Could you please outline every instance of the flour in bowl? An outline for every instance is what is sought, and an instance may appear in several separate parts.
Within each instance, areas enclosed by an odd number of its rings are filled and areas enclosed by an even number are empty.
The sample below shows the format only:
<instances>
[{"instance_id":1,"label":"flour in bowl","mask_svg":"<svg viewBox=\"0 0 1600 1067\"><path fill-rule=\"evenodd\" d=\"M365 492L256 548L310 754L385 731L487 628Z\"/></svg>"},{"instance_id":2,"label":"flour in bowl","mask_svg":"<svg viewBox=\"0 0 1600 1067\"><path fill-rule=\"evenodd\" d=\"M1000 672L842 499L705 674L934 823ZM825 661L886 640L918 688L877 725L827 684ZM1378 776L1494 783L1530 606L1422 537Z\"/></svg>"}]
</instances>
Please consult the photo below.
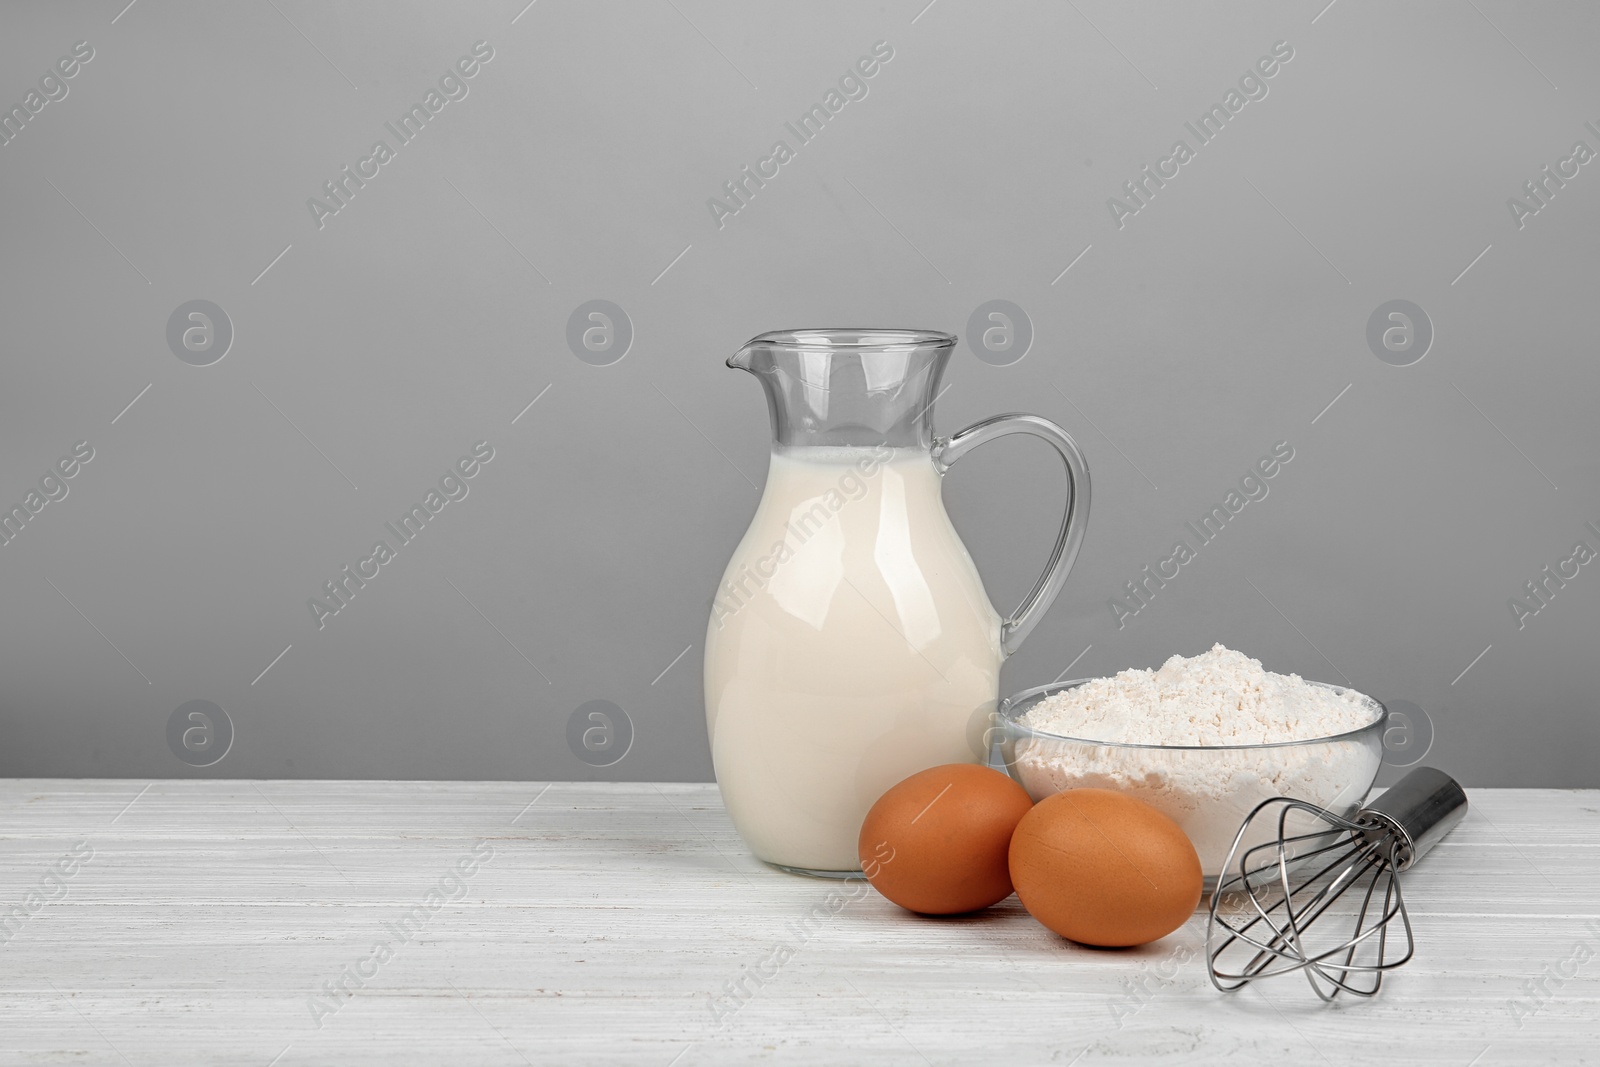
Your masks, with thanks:
<instances>
[{"instance_id":1,"label":"flour in bowl","mask_svg":"<svg viewBox=\"0 0 1600 1067\"><path fill-rule=\"evenodd\" d=\"M1131 669L1048 696L1020 719L1034 729L1083 739L1136 744L1189 745L1263 744L1320 738L1352 731L1370 723L1377 713L1369 700L1351 691L1339 692L1304 681L1300 676L1267 672L1259 661L1217 643L1210 651L1189 658L1173 655L1159 670Z\"/></svg>"},{"instance_id":2,"label":"flour in bowl","mask_svg":"<svg viewBox=\"0 0 1600 1067\"><path fill-rule=\"evenodd\" d=\"M1159 670L1126 670L1113 677L1096 679L1041 699L1016 721L1039 734L1019 731L1007 756L1014 774L1035 800L1071 788L1104 788L1126 793L1151 804L1178 823L1192 839L1208 877L1216 874L1245 815L1262 799L1289 795L1347 815L1362 802L1376 774L1383 752L1376 731L1337 740L1320 740L1372 726L1381 715L1377 703L1352 691L1339 691L1265 670L1259 661L1219 645L1190 659L1174 655ZM1124 745L1225 746L1278 744L1267 748L1131 748Z\"/></svg>"}]
</instances>

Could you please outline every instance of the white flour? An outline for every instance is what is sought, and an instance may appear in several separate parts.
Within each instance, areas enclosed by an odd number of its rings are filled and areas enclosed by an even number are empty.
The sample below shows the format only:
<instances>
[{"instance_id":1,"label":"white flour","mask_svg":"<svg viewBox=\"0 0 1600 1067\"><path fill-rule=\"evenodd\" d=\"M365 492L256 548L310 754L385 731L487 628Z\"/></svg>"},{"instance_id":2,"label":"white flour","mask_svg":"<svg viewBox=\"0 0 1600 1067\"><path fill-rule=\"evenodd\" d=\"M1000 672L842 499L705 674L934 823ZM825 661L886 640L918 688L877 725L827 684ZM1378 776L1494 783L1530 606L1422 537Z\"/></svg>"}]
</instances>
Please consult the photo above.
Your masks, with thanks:
<instances>
[{"instance_id":1,"label":"white flour","mask_svg":"<svg viewBox=\"0 0 1600 1067\"><path fill-rule=\"evenodd\" d=\"M1354 692L1336 693L1292 675L1267 672L1258 661L1219 645L1191 659L1173 655L1159 670L1127 670L1047 697L1020 718L1021 725L1070 738L1128 744L1210 746L1252 745L1311 740L1346 733L1372 723L1379 713L1374 703ZM1262 749L1175 750L1126 748L1024 736L1015 745L1015 772L1035 798L1069 788L1108 788L1138 797L1174 819L1192 839L1208 876L1215 876L1246 813L1264 798L1281 795L1297 797L1344 814L1362 802L1382 756L1379 747L1352 740Z\"/></svg>"}]
</instances>

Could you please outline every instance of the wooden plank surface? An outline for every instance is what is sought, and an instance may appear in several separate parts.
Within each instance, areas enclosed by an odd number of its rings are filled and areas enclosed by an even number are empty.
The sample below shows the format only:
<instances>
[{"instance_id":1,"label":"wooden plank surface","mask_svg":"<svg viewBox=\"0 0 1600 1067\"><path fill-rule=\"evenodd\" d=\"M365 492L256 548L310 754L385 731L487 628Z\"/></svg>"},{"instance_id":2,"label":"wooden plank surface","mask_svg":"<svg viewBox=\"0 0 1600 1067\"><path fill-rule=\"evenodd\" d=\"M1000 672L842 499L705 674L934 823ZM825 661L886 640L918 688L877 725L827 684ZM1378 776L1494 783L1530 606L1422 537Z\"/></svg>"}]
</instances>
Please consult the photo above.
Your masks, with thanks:
<instances>
[{"instance_id":1,"label":"wooden plank surface","mask_svg":"<svg viewBox=\"0 0 1600 1067\"><path fill-rule=\"evenodd\" d=\"M1600 1048L1600 791L1474 790L1469 818L1407 878L1418 958L1390 978L1378 999L1323 1006L1295 976L1222 996L1205 977L1202 918L1145 949L1106 952L1071 945L1038 926L1013 899L981 915L940 921L905 914L861 885L798 878L764 867L744 850L711 784L467 783L8 780L0 783L0 920L17 904L0 938L0 1063L227 1065L600 1063L668 1067L721 1062L962 1064L1283 1062L1340 1066L1385 1061L1483 1067L1508 1063L1596 1063Z\"/></svg>"}]
</instances>

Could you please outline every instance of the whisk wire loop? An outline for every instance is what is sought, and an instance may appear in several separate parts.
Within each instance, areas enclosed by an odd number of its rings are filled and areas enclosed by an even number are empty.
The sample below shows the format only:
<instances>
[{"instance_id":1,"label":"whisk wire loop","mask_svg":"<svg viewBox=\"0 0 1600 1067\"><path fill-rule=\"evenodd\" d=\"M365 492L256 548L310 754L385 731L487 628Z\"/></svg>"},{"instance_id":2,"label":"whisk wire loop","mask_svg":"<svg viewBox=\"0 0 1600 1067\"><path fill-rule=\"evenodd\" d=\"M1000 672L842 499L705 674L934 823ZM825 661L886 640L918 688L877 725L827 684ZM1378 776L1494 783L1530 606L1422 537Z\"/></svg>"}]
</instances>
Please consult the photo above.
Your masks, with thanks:
<instances>
[{"instance_id":1,"label":"whisk wire loop","mask_svg":"<svg viewBox=\"0 0 1600 1067\"><path fill-rule=\"evenodd\" d=\"M1381 825L1349 820L1305 801L1281 797L1264 800L1251 811L1235 838L1210 902L1207 947L1213 984L1229 992L1257 978L1302 971L1318 997L1329 1002L1341 992L1370 997L1379 990L1383 973L1408 961L1415 950L1395 870L1401 842L1387 835ZM1366 883L1353 936L1324 948L1312 948L1310 928L1352 888ZM1277 806L1276 837L1239 852L1256 817ZM1388 961L1388 924L1398 917L1403 923L1406 948L1402 958ZM1247 902L1248 921L1231 921L1220 912L1225 898L1242 892ZM1304 833L1291 833L1290 820L1297 812L1323 822L1325 827ZM1385 885L1381 907L1374 913L1373 904L1379 883ZM1231 970L1225 960L1248 953L1247 961ZM1316 869L1297 883L1291 880L1314 865ZM1370 984L1351 981L1359 975L1371 976ZM1240 856L1236 873L1228 874L1236 856ZM1377 950L1360 956L1364 947Z\"/></svg>"}]
</instances>

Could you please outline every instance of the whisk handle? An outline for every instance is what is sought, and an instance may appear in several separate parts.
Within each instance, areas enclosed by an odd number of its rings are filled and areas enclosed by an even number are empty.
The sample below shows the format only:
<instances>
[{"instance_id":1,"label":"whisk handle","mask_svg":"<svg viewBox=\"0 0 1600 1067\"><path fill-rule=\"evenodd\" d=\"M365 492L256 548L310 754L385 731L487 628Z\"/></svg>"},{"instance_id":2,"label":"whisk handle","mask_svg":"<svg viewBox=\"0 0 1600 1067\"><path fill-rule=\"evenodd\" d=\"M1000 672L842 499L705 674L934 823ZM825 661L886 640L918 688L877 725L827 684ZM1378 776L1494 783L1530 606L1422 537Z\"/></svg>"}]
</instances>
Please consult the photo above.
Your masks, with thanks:
<instances>
[{"instance_id":1,"label":"whisk handle","mask_svg":"<svg viewBox=\"0 0 1600 1067\"><path fill-rule=\"evenodd\" d=\"M1364 823L1375 823L1382 830L1395 834L1400 843L1397 855L1399 871L1409 868L1464 818L1468 807L1467 797L1459 784L1447 774L1434 768L1420 767L1407 774L1375 800L1363 808L1358 819Z\"/></svg>"}]
</instances>

